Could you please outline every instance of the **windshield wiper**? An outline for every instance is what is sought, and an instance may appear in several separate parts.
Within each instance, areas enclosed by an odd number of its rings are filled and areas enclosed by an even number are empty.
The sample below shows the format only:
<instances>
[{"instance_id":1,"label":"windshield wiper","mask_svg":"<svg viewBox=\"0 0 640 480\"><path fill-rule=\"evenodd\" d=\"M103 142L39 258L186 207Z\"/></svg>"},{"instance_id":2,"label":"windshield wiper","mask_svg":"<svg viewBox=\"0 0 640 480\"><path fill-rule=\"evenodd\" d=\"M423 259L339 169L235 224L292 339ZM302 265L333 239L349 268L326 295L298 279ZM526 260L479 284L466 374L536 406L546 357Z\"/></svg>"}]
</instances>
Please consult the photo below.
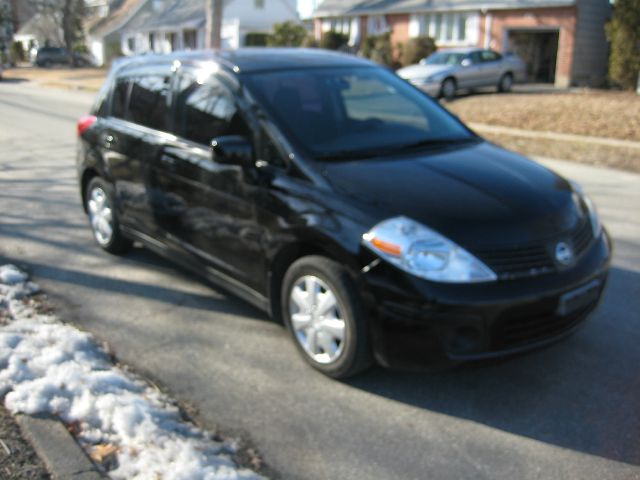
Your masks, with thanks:
<instances>
[{"instance_id":1,"label":"windshield wiper","mask_svg":"<svg viewBox=\"0 0 640 480\"><path fill-rule=\"evenodd\" d=\"M326 161L335 161L348 160L369 159L389 155L400 152L405 152L424 147L443 145L454 145L476 141L478 137L463 138L423 139L423 140L402 145L386 146L375 149L357 150L340 150L333 152L324 152L314 156L315 160Z\"/></svg>"},{"instance_id":2,"label":"windshield wiper","mask_svg":"<svg viewBox=\"0 0 640 480\"><path fill-rule=\"evenodd\" d=\"M333 152L324 152L313 157L317 160L327 161L353 160L371 158L380 156L380 155L388 152L384 149L378 149L374 150L341 150Z\"/></svg>"},{"instance_id":3,"label":"windshield wiper","mask_svg":"<svg viewBox=\"0 0 640 480\"><path fill-rule=\"evenodd\" d=\"M476 141L478 139L475 137L464 137L460 138L455 138L427 139L398 146L393 151L400 152L409 151L420 148L425 147L435 146L442 145L454 145Z\"/></svg>"}]
</instances>

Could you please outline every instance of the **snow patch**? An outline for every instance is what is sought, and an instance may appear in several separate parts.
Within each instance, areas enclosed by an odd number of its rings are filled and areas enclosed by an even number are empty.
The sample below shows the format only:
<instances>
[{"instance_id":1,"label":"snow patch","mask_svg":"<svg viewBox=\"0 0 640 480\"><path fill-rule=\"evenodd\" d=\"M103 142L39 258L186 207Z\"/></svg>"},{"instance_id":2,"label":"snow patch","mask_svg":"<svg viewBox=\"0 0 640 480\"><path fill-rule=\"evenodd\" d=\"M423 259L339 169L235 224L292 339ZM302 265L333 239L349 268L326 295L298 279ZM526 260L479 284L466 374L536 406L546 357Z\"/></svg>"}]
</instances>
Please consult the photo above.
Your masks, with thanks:
<instances>
[{"instance_id":1,"label":"snow patch","mask_svg":"<svg viewBox=\"0 0 640 480\"><path fill-rule=\"evenodd\" d=\"M238 468L232 460L233 445L215 441L212 435L183 420L175 402L140 379L113 365L107 352L97 344L90 335L60 321L55 316L38 313L37 304L29 297L39 290L36 284L28 282L28 276L12 265L0 266L0 391L0 396L4 396L6 406L11 412L31 414L44 413L58 416L69 426L81 444L96 461L109 469L109 477L116 479L128 479L225 480L262 478L252 471Z\"/></svg>"}]
</instances>

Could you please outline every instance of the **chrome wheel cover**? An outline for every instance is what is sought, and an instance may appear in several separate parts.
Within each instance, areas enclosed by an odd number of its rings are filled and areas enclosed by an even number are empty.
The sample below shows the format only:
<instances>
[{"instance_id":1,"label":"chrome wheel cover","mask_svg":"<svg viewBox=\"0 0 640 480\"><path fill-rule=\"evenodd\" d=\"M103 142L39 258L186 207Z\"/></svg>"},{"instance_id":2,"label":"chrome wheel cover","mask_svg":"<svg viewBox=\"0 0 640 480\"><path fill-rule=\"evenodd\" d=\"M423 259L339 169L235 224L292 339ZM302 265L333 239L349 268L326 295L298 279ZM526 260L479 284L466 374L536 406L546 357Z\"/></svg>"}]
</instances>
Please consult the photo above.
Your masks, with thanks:
<instances>
[{"instance_id":1,"label":"chrome wheel cover","mask_svg":"<svg viewBox=\"0 0 640 480\"><path fill-rule=\"evenodd\" d=\"M341 307L337 298L328 285L316 276L308 275L298 278L289 293L289 312L291 324L295 337L306 353L315 361L322 364L329 364L335 362L341 355L343 351L347 325L342 316Z\"/></svg>"},{"instance_id":2,"label":"chrome wheel cover","mask_svg":"<svg viewBox=\"0 0 640 480\"><path fill-rule=\"evenodd\" d=\"M103 246L109 244L113 237L113 215L110 203L106 194L101 187L96 187L91 190L87 204L88 208L90 223L96 239L99 244Z\"/></svg>"}]
</instances>

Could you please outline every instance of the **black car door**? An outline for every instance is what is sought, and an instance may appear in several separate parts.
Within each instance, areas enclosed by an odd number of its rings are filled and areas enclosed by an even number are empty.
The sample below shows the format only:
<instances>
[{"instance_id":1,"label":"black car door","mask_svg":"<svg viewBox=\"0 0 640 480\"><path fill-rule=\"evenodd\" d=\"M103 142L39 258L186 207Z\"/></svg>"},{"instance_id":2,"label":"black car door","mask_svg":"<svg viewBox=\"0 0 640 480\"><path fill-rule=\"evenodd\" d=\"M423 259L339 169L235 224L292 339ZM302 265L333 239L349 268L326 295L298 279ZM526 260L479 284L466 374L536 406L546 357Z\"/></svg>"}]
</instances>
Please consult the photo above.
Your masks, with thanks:
<instances>
[{"instance_id":1,"label":"black car door","mask_svg":"<svg viewBox=\"0 0 640 480\"><path fill-rule=\"evenodd\" d=\"M154 193L148 183L148 170L158 155L167 135L169 117L168 102L171 73L169 67L159 67L128 71L117 79L112 93L111 114L106 120L99 139L107 169L114 183L122 223L139 232L153 234L157 229L151 206Z\"/></svg>"},{"instance_id":2,"label":"black car door","mask_svg":"<svg viewBox=\"0 0 640 480\"><path fill-rule=\"evenodd\" d=\"M237 105L234 94L219 77L198 78L198 73L183 69L176 80L173 101L175 138L167 142L154 165L150 178L151 187L162 194L155 197L154 214L167 242L218 272L236 279L255 290L260 290L263 282L264 261L253 198L256 186L247 180L247 174L240 166L223 164L215 161L210 146L212 138L228 135L242 135L253 141L253 135Z\"/></svg>"}]
</instances>

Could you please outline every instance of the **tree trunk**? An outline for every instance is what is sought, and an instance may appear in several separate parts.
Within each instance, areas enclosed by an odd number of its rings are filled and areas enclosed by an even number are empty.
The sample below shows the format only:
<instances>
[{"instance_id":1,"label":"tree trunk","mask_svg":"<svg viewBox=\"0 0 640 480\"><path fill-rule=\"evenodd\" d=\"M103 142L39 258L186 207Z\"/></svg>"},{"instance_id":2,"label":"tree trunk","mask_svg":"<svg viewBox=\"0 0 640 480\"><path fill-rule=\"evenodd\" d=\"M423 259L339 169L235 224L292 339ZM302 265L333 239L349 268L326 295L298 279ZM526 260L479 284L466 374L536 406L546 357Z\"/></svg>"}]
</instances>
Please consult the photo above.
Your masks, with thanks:
<instances>
[{"instance_id":1,"label":"tree trunk","mask_svg":"<svg viewBox=\"0 0 640 480\"><path fill-rule=\"evenodd\" d=\"M205 0L206 4L206 22L205 45L207 49L221 49L221 37L223 8L223 0Z\"/></svg>"},{"instance_id":2,"label":"tree trunk","mask_svg":"<svg viewBox=\"0 0 640 480\"><path fill-rule=\"evenodd\" d=\"M62 15L62 21L63 37L66 49L69 56L69 64L73 69L76 66L73 51L75 35L75 22L73 9L74 7L74 0L64 0Z\"/></svg>"}]
</instances>

